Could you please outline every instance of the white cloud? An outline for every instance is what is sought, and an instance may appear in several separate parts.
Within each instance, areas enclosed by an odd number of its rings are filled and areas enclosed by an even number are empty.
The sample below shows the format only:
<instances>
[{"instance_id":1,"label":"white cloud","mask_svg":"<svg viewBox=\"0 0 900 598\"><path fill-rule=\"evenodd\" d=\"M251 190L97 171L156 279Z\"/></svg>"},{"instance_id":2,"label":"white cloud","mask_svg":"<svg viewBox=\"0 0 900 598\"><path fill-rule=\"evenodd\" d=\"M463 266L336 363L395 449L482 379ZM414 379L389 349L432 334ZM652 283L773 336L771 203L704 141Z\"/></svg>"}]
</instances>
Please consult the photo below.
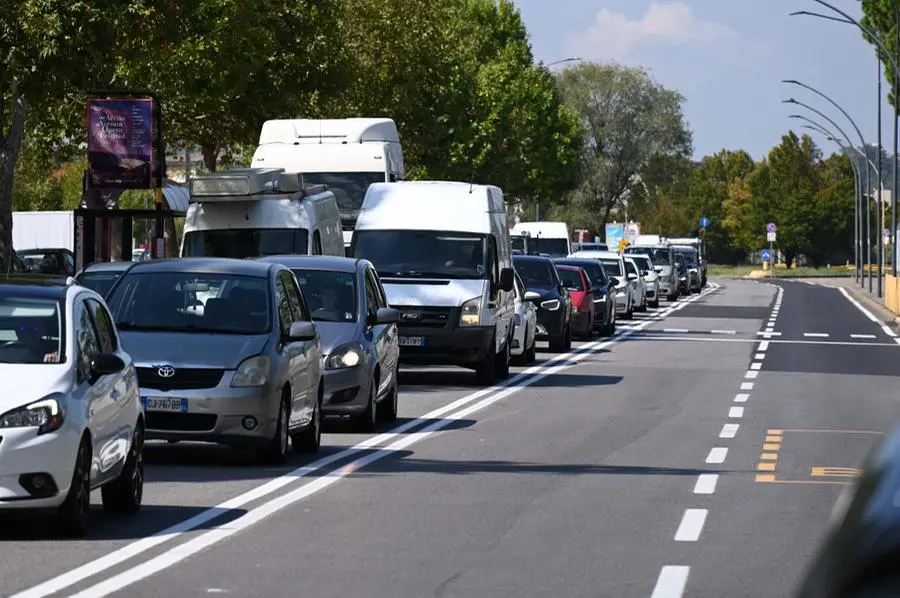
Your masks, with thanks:
<instances>
[{"instance_id":1,"label":"white cloud","mask_svg":"<svg viewBox=\"0 0 900 598\"><path fill-rule=\"evenodd\" d=\"M704 44L738 36L735 31L723 24L698 19L691 6L681 2L652 2L643 18L631 21L623 14L604 9L598 13L594 22L584 33L570 40L570 50L589 59L625 61L634 49L642 45L657 44L676 46L694 43Z\"/></svg>"}]
</instances>

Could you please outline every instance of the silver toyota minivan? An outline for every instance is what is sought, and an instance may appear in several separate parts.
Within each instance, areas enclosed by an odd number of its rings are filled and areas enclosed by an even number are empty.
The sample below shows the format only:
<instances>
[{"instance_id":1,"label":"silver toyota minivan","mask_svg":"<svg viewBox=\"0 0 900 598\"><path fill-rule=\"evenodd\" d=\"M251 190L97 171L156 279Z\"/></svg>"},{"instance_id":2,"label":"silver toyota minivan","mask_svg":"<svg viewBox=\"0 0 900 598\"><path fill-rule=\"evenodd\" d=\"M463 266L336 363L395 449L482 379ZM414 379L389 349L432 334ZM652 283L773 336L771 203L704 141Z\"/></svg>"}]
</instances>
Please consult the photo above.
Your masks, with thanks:
<instances>
[{"instance_id":1,"label":"silver toyota minivan","mask_svg":"<svg viewBox=\"0 0 900 598\"><path fill-rule=\"evenodd\" d=\"M173 441L203 441L259 450L265 463L284 463L290 439L294 452L317 452L321 439L320 418L324 388L322 352L318 332L292 272L280 264L224 258L184 258L138 262L119 278L106 298L118 327L123 348L134 357L146 420L146 438Z\"/></svg>"}]
</instances>

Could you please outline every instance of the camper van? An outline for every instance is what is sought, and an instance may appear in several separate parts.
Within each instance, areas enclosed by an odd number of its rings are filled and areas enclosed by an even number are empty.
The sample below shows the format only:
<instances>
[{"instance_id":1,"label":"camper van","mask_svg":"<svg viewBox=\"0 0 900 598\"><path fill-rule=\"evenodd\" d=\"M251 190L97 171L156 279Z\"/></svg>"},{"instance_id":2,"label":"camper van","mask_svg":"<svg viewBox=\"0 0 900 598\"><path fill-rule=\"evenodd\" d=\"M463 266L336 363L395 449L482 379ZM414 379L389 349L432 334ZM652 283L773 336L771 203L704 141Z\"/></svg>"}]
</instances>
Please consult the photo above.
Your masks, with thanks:
<instances>
[{"instance_id":1,"label":"camper van","mask_svg":"<svg viewBox=\"0 0 900 598\"><path fill-rule=\"evenodd\" d=\"M512 231L512 235L522 235L527 233L530 237L529 242L530 254L539 255L546 255L550 257L567 257L571 252L569 231L566 222L520 222L515 225Z\"/></svg>"},{"instance_id":2,"label":"camper van","mask_svg":"<svg viewBox=\"0 0 900 598\"><path fill-rule=\"evenodd\" d=\"M511 341L514 329L514 273L506 210L502 192L498 187L454 182L422 182L374 183L369 188L357 220L351 246L351 256L368 260L374 264L384 287L389 305L401 311L399 334L401 363L463 366L476 371L479 382L488 385L509 375Z\"/></svg>"},{"instance_id":3,"label":"camper van","mask_svg":"<svg viewBox=\"0 0 900 598\"><path fill-rule=\"evenodd\" d=\"M285 254L344 256L344 247L335 195L323 186L304 186L301 175L278 169L251 169L230 170L192 178L190 204L186 214L181 252L182 258L196 256L246 258Z\"/></svg>"},{"instance_id":4,"label":"camper van","mask_svg":"<svg viewBox=\"0 0 900 598\"><path fill-rule=\"evenodd\" d=\"M395 122L388 118L348 118L323 120L305 119L280 119L267 121L263 124L258 145L251 162L251 167L270 168L283 168L287 171L302 173L305 185L326 184L335 195L340 214L345 246L349 245L356 219L367 189L371 183L401 181L404 177L404 159L398 131Z\"/></svg>"}]
</instances>

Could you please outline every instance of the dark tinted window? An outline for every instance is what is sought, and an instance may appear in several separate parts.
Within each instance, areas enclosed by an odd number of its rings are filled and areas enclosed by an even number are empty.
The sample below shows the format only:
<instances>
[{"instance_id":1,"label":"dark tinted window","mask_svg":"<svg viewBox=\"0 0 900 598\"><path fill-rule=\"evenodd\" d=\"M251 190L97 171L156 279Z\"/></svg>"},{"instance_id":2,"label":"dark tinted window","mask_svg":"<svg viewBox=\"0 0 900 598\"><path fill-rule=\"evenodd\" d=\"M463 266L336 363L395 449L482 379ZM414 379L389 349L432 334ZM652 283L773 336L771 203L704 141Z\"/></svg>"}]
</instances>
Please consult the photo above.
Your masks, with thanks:
<instances>
[{"instance_id":1,"label":"dark tinted window","mask_svg":"<svg viewBox=\"0 0 900 598\"><path fill-rule=\"evenodd\" d=\"M525 239L523 236L515 235L510 236L511 249L521 251L525 254L527 249Z\"/></svg>"},{"instance_id":2,"label":"dark tinted window","mask_svg":"<svg viewBox=\"0 0 900 598\"><path fill-rule=\"evenodd\" d=\"M653 266L648 256L640 256L635 254L631 257L634 261L643 274L649 273Z\"/></svg>"},{"instance_id":3,"label":"dark tinted window","mask_svg":"<svg viewBox=\"0 0 900 598\"><path fill-rule=\"evenodd\" d=\"M698 253L695 249L687 248L675 248L676 253L682 256L686 264L690 267L696 267L698 263L699 259Z\"/></svg>"},{"instance_id":4,"label":"dark tinted window","mask_svg":"<svg viewBox=\"0 0 900 598\"><path fill-rule=\"evenodd\" d=\"M387 231L365 230L356 232L353 244L353 257L369 260L376 268L380 276L410 276L479 279L489 277L485 256L487 243L484 235L427 231L413 231L407 230Z\"/></svg>"},{"instance_id":5,"label":"dark tinted window","mask_svg":"<svg viewBox=\"0 0 900 598\"><path fill-rule=\"evenodd\" d=\"M126 274L107 299L114 320L120 331L135 330L161 330L183 332L215 332L227 334L263 334L271 331L270 289L268 279L217 273L213 274L168 272L133 272Z\"/></svg>"},{"instance_id":6,"label":"dark tinted window","mask_svg":"<svg viewBox=\"0 0 900 598\"><path fill-rule=\"evenodd\" d=\"M297 254L306 255L308 251L309 232L305 229L232 229L228 230L214 230L192 231L185 234L183 255L187 257L227 257L239 259L272 255Z\"/></svg>"},{"instance_id":7,"label":"dark tinted window","mask_svg":"<svg viewBox=\"0 0 900 598\"><path fill-rule=\"evenodd\" d=\"M98 301L88 298L86 303L91 312L99 339L102 351L105 353L110 353L114 352L118 349L115 331L110 314L107 311Z\"/></svg>"},{"instance_id":8,"label":"dark tinted window","mask_svg":"<svg viewBox=\"0 0 900 598\"><path fill-rule=\"evenodd\" d=\"M58 354L60 363L65 361L64 349L65 345L64 335L59 332L64 329L62 322L63 307L58 301L50 299L15 296L0 294L0 363L35 364L44 362L47 355Z\"/></svg>"},{"instance_id":9,"label":"dark tinted window","mask_svg":"<svg viewBox=\"0 0 900 598\"><path fill-rule=\"evenodd\" d=\"M312 320L328 322L354 322L357 318L356 274L352 273L318 270L307 270L295 269L293 271L300 286L311 313Z\"/></svg>"},{"instance_id":10,"label":"dark tinted window","mask_svg":"<svg viewBox=\"0 0 900 598\"><path fill-rule=\"evenodd\" d=\"M609 276L620 277L625 275L622 269L622 261L618 260L604 259L600 260L605 272Z\"/></svg>"},{"instance_id":11,"label":"dark tinted window","mask_svg":"<svg viewBox=\"0 0 900 598\"><path fill-rule=\"evenodd\" d=\"M109 291L117 279L121 276L122 272L112 271L89 271L81 274L77 280L80 285L95 291L102 296L106 296Z\"/></svg>"},{"instance_id":12,"label":"dark tinted window","mask_svg":"<svg viewBox=\"0 0 900 598\"><path fill-rule=\"evenodd\" d=\"M345 230L352 230L352 226L357 217L369 185L376 182L386 182L386 176L384 172L342 172L340 173L303 173L303 180L305 185L314 185L323 184L327 185L329 190L334 194L343 225Z\"/></svg>"},{"instance_id":13,"label":"dark tinted window","mask_svg":"<svg viewBox=\"0 0 900 598\"><path fill-rule=\"evenodd\" d=\"M578 267L585 270L591 282L594 287L605 286L608 284L608 278L599 261L582 261L559 260L555 262L559 265L570 265Z\"/></svg>"},{"instance_id":14,"label":"dark tinted window","mask_svg":"<svg viewBox=\"0 0 900 598\"><path fill-rule=\"evenodd\" d=\"M546 254L552 257L565 257L569 255L569 242L565 239L543 238L534 235L530 240L530 252L534 254Z\"/></svg>"},{"instance_id":15,"label":"dark tinted window","mask_svg":"<svg viewBox=\"0 0 900 598\"><path fill-rule=\"evenodd\" d=\"M579 291L583 291L585 290L580 271L564 267L558 267L557 269L562 283L567 289Z\"/></svg>"},{"instance_id":16,"label":"dark tinted window","mask_svg":"<svg viewBox=\"0 0 900 598\"><path fill-rule=\"evenodd\" d=\"M547 287L555 285L552 265L549 260L530 259L518 260L514 259L514 266L516 271L519 275L527 288L536 287Z\"/></svg>"},{"instance_id":17,"label":"dark tinted window","mask_svg":"<svg viewBox=\"0 0 900 598\"><path fill-rule=\"evenodd\" d=\"M624 251L625 254L640 254L647 255L652 261L655 266L664 266L671 265L670 259L670 250L663 248L641 247L627 247Z\"/></svg>"}]
</instances>

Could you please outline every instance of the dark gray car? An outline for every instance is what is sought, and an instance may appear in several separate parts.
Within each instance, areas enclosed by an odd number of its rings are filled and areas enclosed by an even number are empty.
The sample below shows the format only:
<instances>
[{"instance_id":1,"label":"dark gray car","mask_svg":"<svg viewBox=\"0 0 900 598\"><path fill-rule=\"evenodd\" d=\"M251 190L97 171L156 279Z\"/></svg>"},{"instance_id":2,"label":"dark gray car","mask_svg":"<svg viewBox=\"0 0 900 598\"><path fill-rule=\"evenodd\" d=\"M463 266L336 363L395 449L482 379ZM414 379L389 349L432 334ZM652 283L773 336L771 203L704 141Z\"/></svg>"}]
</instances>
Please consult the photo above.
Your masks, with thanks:
<instances>
[{"instance_id":1,"label":"dark gray car","mask_svg":"<svg viewBox=\"0 0 900 598\"><path fill-rule=\"evenodd\" d=\"M90 289L105 297L120 276L135 263L131 261L114 261L112 262L94 262L85 267L74 276L75 281L79 285Z\"/></svg>"},{"instance_id":2,"label":"dark gray car","mask_svg":"<svg viewBox=\"0 0 900 598\"><path fill-rule=\"evenodd\" d=\"M398 405L398 371L399 343L397 328L400 312L388 306L383 288L373 265L367 260L342 257L285 255L264 257L259 260L281 264L290 268L295 275L319 332L325 365L325 397L322 408L325 415L349 415L362 431L374 431L378 421L396 421Z\"/></svg>"}]
</instances>

